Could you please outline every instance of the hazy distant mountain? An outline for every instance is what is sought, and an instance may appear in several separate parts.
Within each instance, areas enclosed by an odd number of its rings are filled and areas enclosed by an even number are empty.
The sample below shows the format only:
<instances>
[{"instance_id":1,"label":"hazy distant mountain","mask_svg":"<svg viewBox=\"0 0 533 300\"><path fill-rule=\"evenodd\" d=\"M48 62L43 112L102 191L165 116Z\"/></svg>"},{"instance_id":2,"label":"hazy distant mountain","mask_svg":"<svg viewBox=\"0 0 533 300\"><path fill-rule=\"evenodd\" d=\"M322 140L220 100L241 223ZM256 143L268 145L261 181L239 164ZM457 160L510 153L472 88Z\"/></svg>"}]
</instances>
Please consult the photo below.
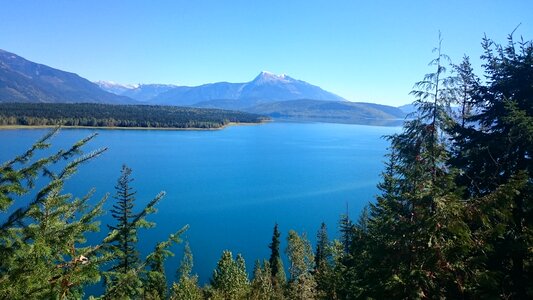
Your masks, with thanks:
<instances>
[{"instance_id":1,"label":"hazy distant mountain","mask_svg":"<svg viewBox=\"0 0 533 300\"><path fill-rule=\"evenodd\" d=\"M119 95L126 96L133 99L138 101L145 102L149 101L160 94L177 87L178 86L166 84L146 84L128 85L120 84L108 81L99 81L95 83L97 83L103 90Z\"/></svg>"},{"instance_id":2,"label":"hazy distant mountain","mask_svg":"<svg viewBox=\"0 0 533 300\"><path fill-rule=\"evenodd\" d=\"M249 106L259 102L270 102L287 100L302 99L301 98L331 101L346 101L344 98L324 90L317 86L312 85L306 82L292 78L286 75L276 75L269 72L261 72L256 78L249 82L243 83L235 83L221 82L203 85L195 87L176 87L155 97L151 101L152 103L176 105L192 105L196 103L212 101L214 104L216 99L233 100L238 100L242 103L241 107Z\"/></svg>"},{"instance_id":3,"label":"hazy distant mountain","mask_svg":"<svg viewBox=\"0 0 533 300\"><path fill-rule=\"evenodd\" d=\"M412 104L405 104L397 107L404 112L404 113L409 114L416 111L418 109Z\"/></svg>"},{"instance_id":4,"label":"hazy distant mountain","mask_svg":"<svg viewBox=\"0 0 533 300\"><path fill-rule=\"evenodd\" d=\"M93 83L97 84L101 89L114 94L121 95L126 92L130 90L134 89L139 86L137 85L123 84L112 82L114 81L98 81Z\"/></svg>"},{"instance_id":5,"label":"hazy distant mountain","mask_svg":"<svg viewBox=\"0 0 533 300\"><path fill-rule=\"evenodd\" d=\"M301 99L302 100L293 100L259 104L253 107L246 109L246 111L269 116L279 119L304 120L311 121L322 121L344 123L391 125L401 124L406 114L396 107L384 105L369 103L341 101L326 101Z\"/></svg>"},{"instance_id":6,"label":"hazy distant mountain","mask_svg":"<svg viewBox=\"0 0 533 300\"><path fill-rule=\"evenodd\" d=\"M0 102L38 102L61 103L87 102L100 103L131 103L133 100L104 91L95 84L75 74L52 68L48 66L32 62L14 54L0 49Z\"/></svg>"}]
</instances>

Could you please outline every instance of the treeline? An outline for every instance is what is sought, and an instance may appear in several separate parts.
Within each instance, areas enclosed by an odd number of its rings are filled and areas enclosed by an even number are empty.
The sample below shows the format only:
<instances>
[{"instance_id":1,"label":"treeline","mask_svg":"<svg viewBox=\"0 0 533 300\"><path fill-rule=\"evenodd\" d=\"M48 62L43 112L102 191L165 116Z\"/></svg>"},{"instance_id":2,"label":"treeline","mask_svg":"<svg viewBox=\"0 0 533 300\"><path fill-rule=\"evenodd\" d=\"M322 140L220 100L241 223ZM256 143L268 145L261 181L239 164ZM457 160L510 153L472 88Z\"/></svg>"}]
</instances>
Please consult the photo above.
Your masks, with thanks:
<instances>
[{"instance_id":1,"label":"treeline","mask_svg":"<svg viewBox=\"0 0 533 300\"><path fill-rule=\"evenodd\" d=\"M102 127L134 127L157 128L219 128L232 122L237 123L258 123L263 121L267 118L254 114L242 112L213 109L206 109L166 106L132 105L118 105L83 103L72 104L60 103L0 103L0 126L13 125L36 126L48 126L52 125Z\"/></svg>"},{"instance_id":2,"label":"treeline","mask_svg":"<svg viewBox=\"0 0 533 300\"><path fill-rule=\"evenodd\" d=\"M0 224L0 298L13 299L49 298L74 299L81 298L87 285L103 281L105 290L99 299L413 299L533 299L533 198L533 43L523 41L516 43L510 37L508 45L501 46L488 39L483 40L485 80L481 80L474 74L467 57L458 65L449 64L439 45L431 65L435 71L416 84L413 93L418 111L406 122L402 132L388 137L390 144L388 161L379 186L380 194L356 220L341 216L339 238L330 241L322 224L314 248L305 235L289 230L286 249L280 249L281 233L275 225L270 246L270 257L256 263L251 278L246 270L244 257L223 251L208 285L201 287L192 271L192 253L187 244L174 282L169 286L165 274L165 259L172 254L169 247L177 243L186 226L178 230L166 240L154 246L153 252L143 259L136 250L138 228L153 226L146 218L154 209L163 194L157 195L143 210L134 207L135 190L131 187L131 171L125 166L117 182L111 214L115 221L102 241L95 245L87 245L84 234L98 229L98 217L102 212L103 199L94 206L88 204L91 193L79 199L62 192L64 181L83 163L102 153L105 148L83 156L81 149L92 137L82 140L71 148L40 159L34 159L37 152L48 147L48 141L53 132L39 141L29 150L0 167L0 209L5 215ZM41 174L49 179L43 187L34 192L36 181ZM287 255L289 265L284 268L281 256ZM52 167L64 161L68 161L62 168Z\"/></svg>"}]
</instances>

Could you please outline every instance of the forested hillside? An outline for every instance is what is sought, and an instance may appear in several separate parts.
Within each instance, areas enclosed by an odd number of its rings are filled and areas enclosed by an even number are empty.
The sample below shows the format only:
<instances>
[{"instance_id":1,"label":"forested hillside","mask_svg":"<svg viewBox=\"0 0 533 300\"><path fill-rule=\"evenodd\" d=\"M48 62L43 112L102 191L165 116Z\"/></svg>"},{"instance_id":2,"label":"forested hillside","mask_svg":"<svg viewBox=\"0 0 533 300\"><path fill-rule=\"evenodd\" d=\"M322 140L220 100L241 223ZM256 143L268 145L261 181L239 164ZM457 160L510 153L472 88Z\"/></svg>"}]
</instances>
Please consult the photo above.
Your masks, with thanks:
<instances>
[{"instance_id":1,"label":"forested hillside","mask_svg":"<svg viewBox=\"0 0 533 300\"><path fill-rule=\"evenodd\" d=\"M329 240L324 223L317 235L317 244L312 246L305 234L274 226L272 237L264 237L265 243L269 241L270 257L257 261L250 275L245 268L245 258L228 251L223 252L208 285L200 286L196 275L192 273L193 255L186 243L185 254L177 271L177 279L170 286L165 275L165 261L173 244L181 242L180 237L188 227L176 228L176 233L153 247L153 252L143 259L136 250L138 228L152 227L147 218L164 195L158 194L144 209L133 208L135 197L131 169L124 167L117 182L113 199L102 199L95 206L89 205L90 194L76 198L62 191L64 183L80 165L103 153L105 148L85 155L80 152L93 136L51 156L38 157L49 144L50 133L26 152L0 166L0 299L76 299L84 296L84 286L102 281L106 289L99 299L423 299L533 299L533 160L533 42L527 41L515 42L511 37L506 45L499 45L488 39L483 39L484 81L475 75L467 57L459 64L450 64L439 43L429 74L416 84L412 93L417 111L405 125L402 132L388 137L390 144L388 157L379 187L380 193L355 220L341 216L338 239ZM99 228L98 220L104 201L114 201L112 215L116 223L108 228L107 235L100 243L87 245L85 234ZM47 184L34 191L36 179ZM287 239L287 249L280 249L280 239ZM285 254L290 264L284 266L281 257ZM461 109L451 110L450 103Z\"/></svg>"},{"instance_id":2,"label":"forested hillside","mask_svg":"<svg viewBox=\"0 0 533 300\"><path fill-rule=\"evenodd\" d=\"M257 123L267 119L255 114L233 111L210 109L186 108L166 106L126 105L93 104L85 103L80 104L42 103L0 103L0 125L22 125L35 126L52 125L75 126L106 127L134 127L157 128L219 128L231 122L240 123Z\"/></svg>"}]
</instances>

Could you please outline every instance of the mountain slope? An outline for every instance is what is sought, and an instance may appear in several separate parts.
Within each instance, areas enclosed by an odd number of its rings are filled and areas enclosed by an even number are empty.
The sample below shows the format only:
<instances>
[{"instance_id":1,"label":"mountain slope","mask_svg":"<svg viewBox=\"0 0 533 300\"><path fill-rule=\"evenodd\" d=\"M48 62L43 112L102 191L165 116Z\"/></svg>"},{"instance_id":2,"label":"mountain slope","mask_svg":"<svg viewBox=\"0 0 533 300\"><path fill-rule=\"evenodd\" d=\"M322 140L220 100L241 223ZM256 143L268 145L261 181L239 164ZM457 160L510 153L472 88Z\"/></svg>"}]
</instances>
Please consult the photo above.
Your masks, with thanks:
<instances>
[{"instance_id":1,"label":"mountain slope","mask_svg":"<svg viewBox=\"0 0 533 300\"><path fill-rule=\"evenodd\" d=\"M328 101L302 99L298 100L282 101L277 102L260 104L246 109L246 111L269 116L278 119L296 120L305 121L316 121L342 123L369 124L380 125L397 125L402 123L406 115L400 109L390 106L370 103L339 101Z\"/></svg>"},{"instance_id":2,"label":"mountain slope","mask_svg":"<svg viewBox=\"0 0 533 300\"><path fill-rule=\"evenodd\" d=\"M331 101L346 101L342 97L326 91L317 86L315 86L303 81L295 79L285 75L276 75L269 72L261 72L254 80L244 83L237 83L221 82L203 85L195 87L177 87L170 90L155 97L151 101L152 103L176 105L194 105L195 103L211 101L215 104L215 100L219 99L230 100L239 100L242 104L237 105L243 107L254 105L257 102L270 102L299 99L304 98Z\"/></svg>"},{"instance_id":3,"label":"mountain slope","mask_svg":"<svg viewBox=\"0 0 533 300\"><path fill-rule=\"evenodd\" d=\"M102 89L108 92L123 96L125 96L141 102L147 102L160 94L177 87L178 86L166 84L148 84L126 85L116 83L107 81L99 81L95 83Z\"/></svg>"},{"instance_id":4,"label":"mountain slope","mask_svg":"<svg viewBox=\"0 0 533 300\"><path fill-rule=\"evenodd\" d=\"M82 102L105 103L131 103L135 101L126 97L120 96L104 91L95 84L75 74L52 68L48 66L32 62L14 54L0 49L0 102L30 102L67 103Z\"/></svg>"}]
</instances>

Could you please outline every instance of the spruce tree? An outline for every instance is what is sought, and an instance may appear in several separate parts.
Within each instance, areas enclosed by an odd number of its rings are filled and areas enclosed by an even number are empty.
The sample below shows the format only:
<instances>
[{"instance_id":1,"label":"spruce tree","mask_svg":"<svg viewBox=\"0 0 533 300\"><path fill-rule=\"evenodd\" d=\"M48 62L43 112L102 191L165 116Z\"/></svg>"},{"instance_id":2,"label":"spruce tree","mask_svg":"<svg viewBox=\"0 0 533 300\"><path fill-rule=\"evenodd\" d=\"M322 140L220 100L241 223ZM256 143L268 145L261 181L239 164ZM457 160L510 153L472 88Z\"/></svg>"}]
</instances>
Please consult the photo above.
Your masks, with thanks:
<instances>
[{"instance_id":1,"label":"spruce tree","mask_svg":"<svg viewBox=\"0 0 533 300\"><path fill-rule=\"evenodd\" d=\"M161 192L157 195L142 209L139 212L133 213L133 209L134 193L129 184L132 180L131 175L131 171L128 167L123 166L119 179L116 186L116 198L119 202L113 206L112 212L112 216L117 219L117 225L113 226L108 225L110 232L110 236L107 240L106 247L113 258L112 266L108 271L104 272L104 282L106 286L106 291L104 296L108 298L139 297L144 294L143 285L145 288L146 282L143 283L143 275L147 272L144 268L152 263L148 261L141 262L134 245L137 241L137 230L140 228L150 228L155 226L155 224L146 220L146 216L156 212L155 205L164 197L165 193ZM161 249L160 253L162 256L166 255L165 249Z\"/></svg>"},{"instance_id":2,"label":"spruce tree","mask_svg":"<svg viewBox=\"0 0 533 300\"><path fill-rule=\"evenodd\" d=\"M376 204L371 206L370 215L361 219L353 232L346 276L350 283L345 294L352 297L392 298L463 297L465 289L463 284L467 271L464 266L463 261L468 252L470 232L463 215L464 210L459 191L454 184L455 170L448 167L447 162L449 156L446 130L450 123L449 110L451 81L445 75L448 58L441 51L442 40L439 35L439 45L434 50L436 57L430 63L435 72L426 75L423 80L415 84L415 89L411 94L416 97L415 104L418 110L413 119L405 122L403 132L389 137L391 144L390 160L380 185L382 193Z\"/></svg>"},{"instance_id":3,"label":"spruce tree","mask_svg":"<svg viewBox=\"0 0 533 300\"><path fill-rule=\"evenodd\" d=\"M326 224L323 221L317 235L317 241L315 253L315 267L314 274L317 285L317 295L319 299L335 299L332 272L333 274L331 247L328 237Z\"/></svg>"},{"instance_id":4,"label":"spruce tree","mask_svg":"<svg viewBox=\"0 0 533 300\"><path fill-rule=\"evenodd\" d=\"M305 235L299 236L294 230L290 230L287 240L288 242L286 252L290 262L289 271L290 276L289 281L289 299L304 299L308 300L316 298L316 282L312 272L315 268L313 251L310 243L307 239Z\"/></svg>"},{"instance_id":5,"label":"spruce tree","mask_svg":"<svg viewBox=\"0 0 533 300\"><path fill-rule=\"evenodd\" d=\"M321 269L326 268L328 264L330 254L329 253L329 241L327 231L327 226L323 221L319 230L317 234L317 242L315 254L315 267L317 272L321 272Z\"/></svg>"},{"instance_id":6,"label":"spruce tree","mask_svg":"<svg viewBox=\"0 0 533 300\"><path fill-rule=\"evenodd\" d=\"M171 299L178 300L199 300L203 299L203 294L201 289L198 284L198 275L192 275L193 261L193 255L190 247L188 242L186 242L184 250L184 254L177 272L177 277L178 281L173 284L172 291Z\"/></svg>"},{"instance_id":7,"label":"spruce tree","mask_svg":"<svg viewBox=\"0 0 533 300\"><path fill-rule=\"evenodd\" d=\"M272 282L275 296L274 299L284 299L284 290L286 282L286 276L285 271L281 257L280 252L280 237L281 235L279 231L278 224L276 223L273 230L272 242L269 245L269 249L271 250L271 254L269 260L270 267L271 271Z\"/></svg>"},{"instance_id":8,"label":"spruce tree","mask_svg":"<svg viewBox=\"0 0 533 300\"><path fill-rule=\"evenodd\" d=\"M189 228L185 226L175 233L170 235L168 240L157 244L153 252L147 256L146 263L149 269L146 275L144 286L144 299L167 299L169 296L164 264L167 258L174 255L169 249L173 244L181 242L180 235Z\"/></svg>"},{"instance_id":9,"label":"spruce tree","mask_svg":"<svg viewBox=\"0 0 533 300\"><path fill-rule=\"evenodd\" d=\"M533 76L533 42L527 41L515 42L511 34L507 46L499 45L485 37L482 45L485 51L483 57L486 83L477 87L471 95L476 113L467 119L469 125L464 128L458 127L453 130L455 146L462 151L454 156L453 165L461 170L457 183L465 187L465 194L471 198L471 226L474 231L475 242L478 246L473 254L477 263L471 267L476 274L472 289L477 298L497 294L507 298L522 299L533 296L533 292L529 283L532 279L532 257L530 252L532 237L531 229L532 223L531 191L532 187L533 161L530 156L533 151L533 87L531 83Z\"/></svg>"},{"instance_id":10,"label":"spruce tree","mask_svg":"<svg viewBox=\"0 0 533 300\"><path fill-rule=\"evenodd\" d=\"M116 193L113 198L116 199L116 202L111 210L112 217L117 221L117 225L108 225L109 230L115 230L119 233L117 235L116 248L119 256L117 264L112 267L111 270L126 274L129 270L136 268L139 262L138 252L136 248L137 238L137 228L132 224L135 217L133 210L136 192L129 184L134 180L131 177L132 170L125 165L122 165L121 174L115 186Z\"/></svg>"},{"instance_id":11,"label":"spruce tree","mask_svg":"<svg viewBox=\"0 0 533 300\"><path fill-rule=\"evenodd\" d=\"M235 300L246 299L249 292L249 282L245 267L244 259L239 253L234 261L231 251L223 251L222 255L217 264L217 266L213 273L211 284L214 290L214 297L226 300Z\"/></svg>"},{"instance_id":12,"label":"spruce tree","mask_svg":"<svg viewBox=\"0 0 533 300\"><path fill-rule=\"evenodd\" d=\"M50 148L50 139L60 130L56 128L39 140L26 152L0 165L0 252L0 299L73 299L82 298L84 286L99 281L99 265L105 260L100 245L90 246L86 244L86 233L98 230L96 219L101 214L105 197L94 206L89 204L92 192L81 198L76 198L63 192L64 183L77 172L78 167L102 153L106 149L102 149L83 155L82 148L97 135L92 135L76 143L70 148L58 151L48 156L38 157L45 149ZM19 207L13 210L13 205Z\"/></svg>"},{"instance_id":13,"label":"spruce tree","mask_svg":"<svg viewBox=\"0 0 533 300\"><path fill-rule=\"evenodd\" d=\"M462 61L459 65L453 65L453 70L456 75L453 79L454 88L452 89L453 97L453 102L458 105L459 110L457 119L459 120L458 125L464 128L467 124L467 120L474 114L473 110L475 94L480 85L479 78L474 74L469 57L465 55Z\"/></svg>"},{"instance_id":14,"label":"spruce tree","mask_svg":"<svg viewBox=\"0 0 533 300\"><path fill-rule=\"evenodd\" d=\"M251 284L251 289L249 299L252 300L267 300L276 299L274 293L274 289L272 283L271 270L269 262L265 260L262 265L258 259L254 265L253 278Z\"/></svg>"}]
</instances>

